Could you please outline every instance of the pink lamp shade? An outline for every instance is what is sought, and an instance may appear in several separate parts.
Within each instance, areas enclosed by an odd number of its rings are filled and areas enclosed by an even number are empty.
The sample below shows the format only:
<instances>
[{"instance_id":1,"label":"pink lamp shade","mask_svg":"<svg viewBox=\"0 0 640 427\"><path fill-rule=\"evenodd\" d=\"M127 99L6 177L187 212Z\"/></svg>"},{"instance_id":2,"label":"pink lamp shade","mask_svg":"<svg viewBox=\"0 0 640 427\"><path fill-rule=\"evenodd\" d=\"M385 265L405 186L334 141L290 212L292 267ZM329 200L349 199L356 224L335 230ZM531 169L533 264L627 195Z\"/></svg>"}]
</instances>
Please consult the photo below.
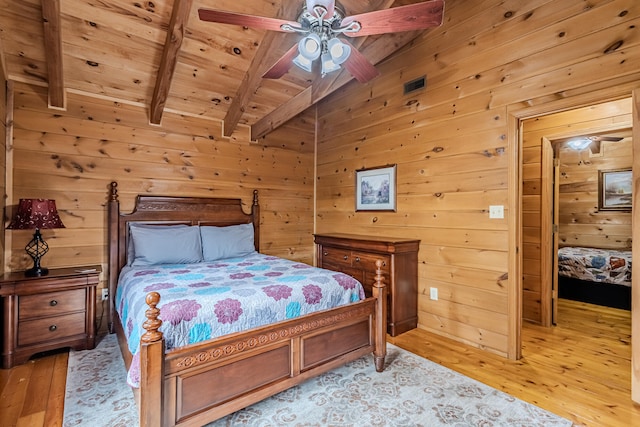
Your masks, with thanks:
<instances>
[{"instance_id":1,"label":"pink lamp shade","mask_svg":"<svg viewBox=\"0 0 640 427\"><path fill-rule=\"evenodd\" d=\"M29 256L33 259L34 265L31 269L25 271L25 275L29 277L43 276L48 274L48 269L41 266L41 259L49 250L48 244L43 239L39 229L65 228L58 214L55 202L55 200L43 199L20 199L17 211L13 219L7 228L10 229L36 229L31 241L26 245L25 250Z\"/></svg>"},{"instance_id":2,"label":"pink lamp shade","mask_svg":"<svg viewBox=\"0 0 640 427\"><path fill-rule=\"evenodd\" d=\"M55 201L50 199L20 199L17 211L13 219L7 228L10 229L42 229L65 228L58 214Z\"/></svg>"}]
</instances>

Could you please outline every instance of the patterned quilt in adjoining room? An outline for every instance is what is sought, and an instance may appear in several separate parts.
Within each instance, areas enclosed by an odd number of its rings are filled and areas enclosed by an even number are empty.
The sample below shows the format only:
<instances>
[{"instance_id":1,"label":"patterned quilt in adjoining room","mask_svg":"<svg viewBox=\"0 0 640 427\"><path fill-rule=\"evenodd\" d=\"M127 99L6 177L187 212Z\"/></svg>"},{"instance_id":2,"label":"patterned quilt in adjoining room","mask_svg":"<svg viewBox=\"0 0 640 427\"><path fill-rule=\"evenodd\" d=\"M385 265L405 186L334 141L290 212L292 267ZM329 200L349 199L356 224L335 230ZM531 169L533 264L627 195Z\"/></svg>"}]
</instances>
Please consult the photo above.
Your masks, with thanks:
<instances>
[{"instance_id":1,"label":"patterned quilt in adjoining room","mask_svg":"<svg viewBox=\"0 0 640 427\"><path fill-rule=\"evenodd\" d=\"M146 319L144 313L148 307L144 301L148 292L155 291L161 294L159 318L164 322L160 329L164 334L167 350L292 318L358 301L365 298L364 289L358 281L345 274L322 269L276 257L255 252L244 257L192 264L126 267L121 271L116 298L116 307L124 327L129 349L134 357L127 379L130 385L137 387L139 383L139 342L144 331L142 325Z\"/></svg>"},{"instance_id":2,"label":"patterned quilt in adjoining room","mask_svg":"<svg viewBox=\"0 0 640 427\"><path fill-rule=\"evenodd\" d=\"M620 251L604 249L577 247L564 247L559 249L558 254L558 274L562 276L574 278L587 281L617 284L631 286L632 262L631 255L631 251Z\"/></svg>"}]
</instances>

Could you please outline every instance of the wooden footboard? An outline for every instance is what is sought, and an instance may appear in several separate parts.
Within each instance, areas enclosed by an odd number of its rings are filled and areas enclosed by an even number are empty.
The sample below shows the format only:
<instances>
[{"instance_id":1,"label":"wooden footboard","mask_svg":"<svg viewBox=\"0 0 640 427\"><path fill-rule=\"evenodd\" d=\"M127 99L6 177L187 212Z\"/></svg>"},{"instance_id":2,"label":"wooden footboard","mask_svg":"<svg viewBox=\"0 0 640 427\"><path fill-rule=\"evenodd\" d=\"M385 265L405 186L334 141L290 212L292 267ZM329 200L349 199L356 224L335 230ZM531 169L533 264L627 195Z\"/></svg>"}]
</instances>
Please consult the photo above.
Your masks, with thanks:
<instances>
[{"instance_id":1,"label":"wooden footboard","mask_svg":"<svg viewBox=\"0 0 640 427\"><path fill-rule=\"evenodd\" d=\"M378 269L372 297L360 302L303 316L299 318L226 336L199 344L173 350L165 354L164 338L158 329L162 322L158 319L160 294L152 291L147 297L147 320L144 325L146 331L141 340L140 425L148 427L185 426L200 426L243 408L364 355L373 353L376 370L383 371L386 352L386 290L378 261Z\"/></svg>"}]
</instances>

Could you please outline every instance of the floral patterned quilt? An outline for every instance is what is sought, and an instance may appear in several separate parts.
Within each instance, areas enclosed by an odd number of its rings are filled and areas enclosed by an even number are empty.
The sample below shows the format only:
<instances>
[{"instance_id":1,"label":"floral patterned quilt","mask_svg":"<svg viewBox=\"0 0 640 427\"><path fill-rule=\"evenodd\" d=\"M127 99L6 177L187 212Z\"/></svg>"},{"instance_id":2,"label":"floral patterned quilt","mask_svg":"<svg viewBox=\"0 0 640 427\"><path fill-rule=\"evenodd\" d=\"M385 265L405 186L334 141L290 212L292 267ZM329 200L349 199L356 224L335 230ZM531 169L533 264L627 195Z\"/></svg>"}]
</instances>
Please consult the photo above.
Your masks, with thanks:
<instances>
[{"instance_id":1,"label":"floral patterned quilt","mask_svg":"<svg viewBox=\"0 0 640 427\"><path fill-rule=\"evenodd\" d=\"M564 247L559 249L558 254L558 274L562 276L574 278L587 281L617 284L631 286L632 261L631 256L631 251L620 251L604 249L577 247Z\"/></svg>"},{"instance_id":2,"label":"floral patterned quilt","mask_svg":"<svg viewBox=\"0 0 640 427\"><path fill-rule=\"evenodd\" d=\"M144 330L141 326L146 319L144 315L146 309L145 296L152 291L158 291L162 297L158 306L163 323L160 329L164 333L167 350L233 333L365 299L363 287L358 281L345 274L322 269L276 257L255 252L244 257L192 264L126 267L121 271L116 297L116 307L122 321L130 351L134 356L127 383L136 388L139 383L139 342Z\"/></svg>"}]
</instances>

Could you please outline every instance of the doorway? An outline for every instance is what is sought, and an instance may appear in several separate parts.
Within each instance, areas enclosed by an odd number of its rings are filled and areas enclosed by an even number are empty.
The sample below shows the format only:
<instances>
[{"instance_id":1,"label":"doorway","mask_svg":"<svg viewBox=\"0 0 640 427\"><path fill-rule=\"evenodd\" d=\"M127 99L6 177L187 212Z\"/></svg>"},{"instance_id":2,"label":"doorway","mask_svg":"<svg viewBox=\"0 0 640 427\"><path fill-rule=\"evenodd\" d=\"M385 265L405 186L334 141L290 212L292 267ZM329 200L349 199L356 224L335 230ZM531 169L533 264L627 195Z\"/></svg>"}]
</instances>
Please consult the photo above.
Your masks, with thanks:
<instances>
[{"instance_id":1,"label":"doorway","mask_svg":"<svg viewBox=\"0 0 640 427\"><path fill-rule=\"evenodd\" d=\"M532 170L541 171L542 147L537 148L538 164L533 166L527 164L534 149L530 140L523 137L523 122L530 119L542 118L555 112L581 108L609 101L624 99L631 99L632 110L631 121L633 140L633 206L638 211L640 164L640 91L632 86L627 88L619 87L611 91L590 93L571 99L562 99L534 106L514 106L508 109L510 138L517 143L511 167L511 175L521 184L510 193L510 201L516 209L516 213L513 217L512 224L517 225L510 234L510 271L516 274L516 285L511 294L512 307L511 312L516 312L520 315L513 318L514 335L510 345L511 354L519 358L521 353L521 323L527 310L525 301L532 290L527 288L527 261L524 254L527 248L537 248L537 254L541 252L540 248L543 238L551 241L550 234L544 237L541 232L537 234L538 244L527 242L527 234L536 234L528 227L537 223L540 231L543 226L551 228L553 224L542 224L540 214L536 222L527 210L537 199L538 207L544 198L542 194L542 176L539 181L538 194L530 195L527 191L528 185L525 181ZM631 399L640 404L640 372L638 372L638 350L640 346L640 334L636 333L640 326L640 310L631 310L632 327L636 332L632 336ZM632 226L632 235L633 257L636 263L640 262L640 226ZM634 277L635 286L632 287L632 307L640 305L640 279ZM548 258L534 259L532 265L540 266L550 262ZM538 293L544 282L539 280Z\"/></svg>"},{"instance_id":2,"label":"doorway","mask_svg":"<svg viewBox=\"0 0 640 427\"><path fill-rule=\"evenodd\" d=\"M549 327L555 323L557 291L557 260L558 246L584 247L614 249L630 249L631 221L631 211L601 211L598 206L598 188L599 170L631 169L632 154L631 149L632 103L630 97L608 102L523 120L523 292L523 319ZM591 138L589 144L577 149L570 147L579 138ZM561 216L558 208L562 205L566 207Z\"/></svg>"}]
</instances>

